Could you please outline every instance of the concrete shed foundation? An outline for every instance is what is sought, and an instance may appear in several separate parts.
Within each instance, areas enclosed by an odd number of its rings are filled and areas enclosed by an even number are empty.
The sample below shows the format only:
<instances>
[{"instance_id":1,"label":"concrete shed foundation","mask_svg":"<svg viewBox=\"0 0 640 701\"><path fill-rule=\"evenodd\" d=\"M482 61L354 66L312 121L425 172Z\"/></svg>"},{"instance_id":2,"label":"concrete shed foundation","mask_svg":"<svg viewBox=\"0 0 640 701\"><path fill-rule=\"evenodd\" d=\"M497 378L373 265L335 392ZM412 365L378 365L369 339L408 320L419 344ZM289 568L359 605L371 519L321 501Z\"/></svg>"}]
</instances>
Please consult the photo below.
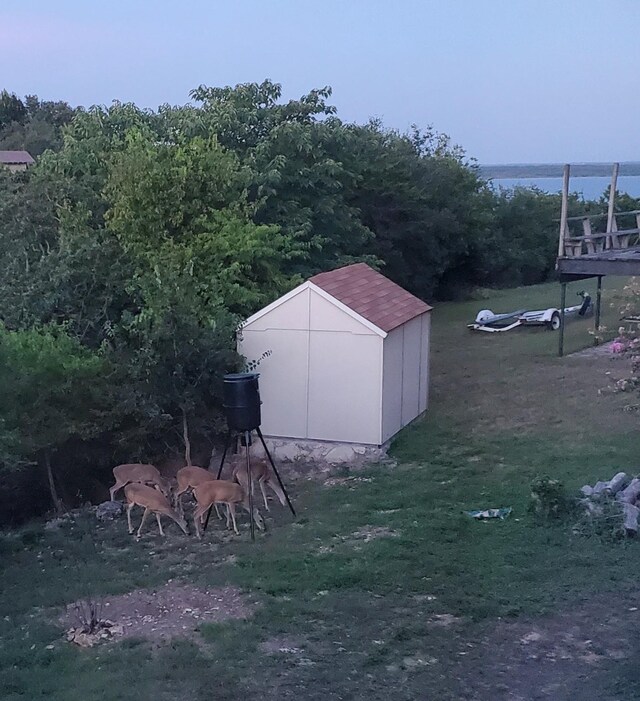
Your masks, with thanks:
<instances>
[{"instance_id":1,"label":"concrete shed foundation","mask_svg":"<svg viewBox=\"0 0 640 701\"><path fill-rule=\"evenodd\" d=\"M338 442L264 437L270 453L275 461L286 463L305 462L324 463L328 465L346 464L351 465L359 465L369 462L374 462L386 457L389 445L377 446ZM255 454L263 453L261 446L255 446Z\"/></svg>"}]
</instances>

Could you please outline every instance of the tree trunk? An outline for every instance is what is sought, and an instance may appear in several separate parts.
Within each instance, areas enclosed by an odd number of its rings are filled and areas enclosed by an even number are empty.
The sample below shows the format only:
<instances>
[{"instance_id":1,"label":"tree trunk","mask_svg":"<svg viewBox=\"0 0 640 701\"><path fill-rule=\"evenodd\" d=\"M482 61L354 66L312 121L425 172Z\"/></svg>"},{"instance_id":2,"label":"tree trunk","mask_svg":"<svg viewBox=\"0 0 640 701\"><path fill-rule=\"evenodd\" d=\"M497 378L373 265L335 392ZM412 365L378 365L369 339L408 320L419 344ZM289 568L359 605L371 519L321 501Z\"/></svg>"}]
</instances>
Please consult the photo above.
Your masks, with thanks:
<instances>
[{"instance_id":1,"label":"tree trunk","mask_svg":"<svg viewBox=\"0 0 640 701\"><path fill-rule=\"evenodd\" d=\"M46 450L41 454L40 461L46 471L53 505L57 513L63 512L62 503L59 498L55 484L50 459L50 454L48 450Z\"/></svg>"},{"instance_id":2,"label":"tree trunk","mask_svg":"<svg viewBox=\"0 0 640 701\"><path fill-rule=\"evenodd\" d=\"M182 413L183 435L184 444L185 448L185 461L187 466L192 466L191 457L191 446L189 436L188 424L186 411L184 407L181 407Z\"/></svg>"}]
</instances>

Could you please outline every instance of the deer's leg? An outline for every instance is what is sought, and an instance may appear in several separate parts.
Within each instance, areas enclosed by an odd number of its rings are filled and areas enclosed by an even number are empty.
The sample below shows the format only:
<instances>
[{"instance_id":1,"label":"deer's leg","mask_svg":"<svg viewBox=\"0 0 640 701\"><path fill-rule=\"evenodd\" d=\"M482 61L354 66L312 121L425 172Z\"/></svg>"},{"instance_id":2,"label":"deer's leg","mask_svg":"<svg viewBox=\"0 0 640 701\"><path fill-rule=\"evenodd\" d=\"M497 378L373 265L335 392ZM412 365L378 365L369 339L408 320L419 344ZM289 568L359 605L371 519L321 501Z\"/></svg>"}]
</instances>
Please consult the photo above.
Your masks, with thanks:
<instances>
[{"instance_id":1,"label":"deer's leg","mask_svg":"<svg viewBox=\"0 0 640 701\"><path fill-rule=\"evenodd\" d=\"M138 531L136 535L136 539L140 538L142 528L145 522L150 510L148 507L145 507L145 511L144 511Z\"/></svg>"},{"instance_id":2,"label":"deer's leg","mask_svg":"<svg viewBox=\"0 0 640 701\"><path fill-rule=\"evenodd\" d=\"M286 501L284 493L280 487L276 482L271 479L268 480L268 485L270 488L278 498L282 506L286 506Z\"/></svg>"},{"instance_id":3,"label":"deer's leg","mask_svg":"<svg viewBox=\"0 0 640 701\"><path fill-rule=\"evenodd\" d=\"M187 491L183 489L175 494L175 501L174 508L176 508L181 517L184 517L184 507L182 499L182 495Z\"/></svg>"},{"instance_id":4,"label":"deer's leg","mask_svg":"<svg viewBox=\"0 0 640 701\"><path fill-rule=\"evenodd\" d=\"M131 504L127 504L127 516L128 528L128 532L130 535L133 534L133 527L131 519L131 512L134 505L133 503L129 503Z\"/></svg>"},{"instance_id":5,"label":"deer's leg","mask_svg":"<svg viewBox=\"0 0 640 701\"><path fill-rule=\"evenodd\" d=\"M220 513L217 503L214 503L214 506L216 514L219 520L222 520L222 516Z\"/></svg>"},{"instance_id":6,"label":"deer's leg","mask_svg":"<svg viewBox=\"0 0 640 701\"><path fill-rule=\"evenodd\" d=\"M259 483L263 498L266 511L270 511L267 500L267 497L264 484L264 480L260 478Z\"/></svg>"},{"instance_id":7,"label":"deer's leg","mask_svg":"<svg viewBox=\"0 0 640 701\"><path fill-rule=\"evenodd\" d=\"M161 522L160 515L160 514L156 512L155 514L159 529L160 535L163 536L164 536L164 534Z\"/></svg>"},{"instance_id":8,"label":"deer's leg","mask_svg":"<svg viewBox=\"0 0 640 701\"><path fill-rule=\"evenodd\" d=\"M231 502L227 504L228 512L230 513L233 524L233 527L235 534L239 535L239 532L237 528L235 516L235 506L236 505Z\"/></svg>"},{"instance_id":9,"label":"deer's leg","mask_svg":"<svg viewBox=\"0 0 640 701\"><path fill-rule=\"evenodd\" d=\"M196 532L196 536L200 539L202 538L202 534L200 530L199 525L204 523L204 516L207 510L207 508L198 505L194 513L194 527Z\"/></svg>"}]
</instances>

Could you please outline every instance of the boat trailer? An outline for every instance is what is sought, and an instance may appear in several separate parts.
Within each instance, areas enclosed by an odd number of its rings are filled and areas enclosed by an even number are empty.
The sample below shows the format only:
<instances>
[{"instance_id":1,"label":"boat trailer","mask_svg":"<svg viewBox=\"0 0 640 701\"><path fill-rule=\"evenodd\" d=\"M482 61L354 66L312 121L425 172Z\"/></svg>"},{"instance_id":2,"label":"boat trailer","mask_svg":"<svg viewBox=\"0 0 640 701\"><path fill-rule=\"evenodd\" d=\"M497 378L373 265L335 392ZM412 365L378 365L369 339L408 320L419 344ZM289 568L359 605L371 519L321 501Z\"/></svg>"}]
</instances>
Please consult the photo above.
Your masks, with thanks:
<instances>
[{"instance_id":1,"label":"boat trailer","mask_svg":"<svg viewBox=\"0 0 640 701\"><path fill-rule=\"evenodd\" d=\"M561 309L551 307L543 310L531 310L523 309L501 314L495 314L489 309L481 310L472 324L467 324L468 328L475 331L493 332L500 332L509 331L520 326L544 326L550 330L559 330L561 323ZM585 317L594 311L591 296L583 291L576 293L583 299L580 304L564 308L564 317L577 316Z\"/></svg>"}]
</instances>

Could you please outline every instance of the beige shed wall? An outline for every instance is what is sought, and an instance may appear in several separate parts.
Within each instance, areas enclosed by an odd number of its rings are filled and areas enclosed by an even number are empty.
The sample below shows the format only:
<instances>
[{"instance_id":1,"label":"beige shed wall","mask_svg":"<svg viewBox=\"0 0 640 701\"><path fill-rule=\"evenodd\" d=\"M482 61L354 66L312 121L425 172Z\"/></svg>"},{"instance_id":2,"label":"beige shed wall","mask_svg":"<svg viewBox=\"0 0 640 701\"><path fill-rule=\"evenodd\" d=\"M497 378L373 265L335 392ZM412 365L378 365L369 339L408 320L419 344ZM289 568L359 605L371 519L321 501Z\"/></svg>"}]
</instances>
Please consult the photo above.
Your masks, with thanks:
<instances>
[{"instance_id":1,"label":"beige shed wall","mask_svg":"<svg viewBox=\"0 0 640 701\"><path fill-rule=\"evenodd\" d=\"M430 313L425 313L390 332L384 341L383 354L382 417L382 442L386 442L402 428L426 410L428 401L429 361Z\"/></svg>"},{"instance_id":2,"label":"beige shed wall","mask_svg":"<svg viewBox=\"0 0 640 701\"><path fill-rule=\"evenodd\" d=\"M403 325L403 360L402 383L402 426L406 425L419 415L420 376L421 372L420 360L421 342L421 317L416 317Z\"/></svg>"},{"instance_id":3,"label":"beige shed wall","mask_svg":"<svg viewBox=\"0 0 640 701\"><path fill-rule=\"evenodd\" d=\"M380 417L381 407L381 380L382 338L372 335L362 335L337 332L310 331L310 342L308 428L308 437L319 440L342 441L377 445L381 443Z\"/></svg>"},{"instance_id":4,"label":"beige shed wall","mask_svg":"<svg viewBox=\"0 0 640 701\"><path fill-rule=\"evenodd\" d=\"M382 338L377 334L318 293L311 289L310 298L309 398L308 405L308 437L312 439L374 444L379 444L381 439L380 419L381 405Z\"/></svg>"},{"instance_id":5,"label":"beige shed wall","mask_svg":"<svg viewBox=\"0 0 640 701\"><path fill-rule=\"evenodd\" d=\"M256 371L260 374L259 383L260 388L262 424L261 429L265 435L281 437L307 438L308 364L309 330L275 329L259 330L245 329L239 347L239 352L249 359L258 359L266 350L271 350L272 354L262 360Z\"/></svg>"},{"instance_id":6,"label":"beige shed wall","mask_svg":"<svg viewBox=\"0 0 640 701\"><path fill-rule=\"evenodd\" d=\"M431 319L431 312L421 315L421 344L420 367L420 405L419 410L421 414L428 408L430 376L430 341Z\"/></svg>"},{"instance_id":7,"label":"beige shed wall","mask_svg":"<svg viewBox=\"0 0 640 701\"><path fill-rule=\"evenodd\" d=\"M307 287L296 294L296 295L270 310L266 313L249 324L245 329L253 331L261 331L277 329L284 329L289 330L294 329L307 331L309 328L309 301L310 291Z\"/></svg>"},{"instance_id":8,"label":"beige shed wall","mask_svg":"<svg viewBox=\"0 0 640 701\"><path fill-rule=\"evenodd\" d=\"M385 442L402 428L402 389L403 383L402 379L403 365L403 326L390 331L383 343L383 373L382 396L382 443Z\"/></svg>"},{"instance_id":9,"label":"beige shed wall","mask_svg":"<svg viewBox=\"0 0 640 701\"><path fill-rule=\"evenodd\" d=\"M382 337L312 289L307 288L245 326L238 344L240 352L250 360L258 358L267 350L273 351L269 357L262 360L257 370L260 374L260 390L262 402L262 430L266 436L332 441L340 441L378 445L382 442L381 427L382 395Z\"/></svg>"}]
</instances>

